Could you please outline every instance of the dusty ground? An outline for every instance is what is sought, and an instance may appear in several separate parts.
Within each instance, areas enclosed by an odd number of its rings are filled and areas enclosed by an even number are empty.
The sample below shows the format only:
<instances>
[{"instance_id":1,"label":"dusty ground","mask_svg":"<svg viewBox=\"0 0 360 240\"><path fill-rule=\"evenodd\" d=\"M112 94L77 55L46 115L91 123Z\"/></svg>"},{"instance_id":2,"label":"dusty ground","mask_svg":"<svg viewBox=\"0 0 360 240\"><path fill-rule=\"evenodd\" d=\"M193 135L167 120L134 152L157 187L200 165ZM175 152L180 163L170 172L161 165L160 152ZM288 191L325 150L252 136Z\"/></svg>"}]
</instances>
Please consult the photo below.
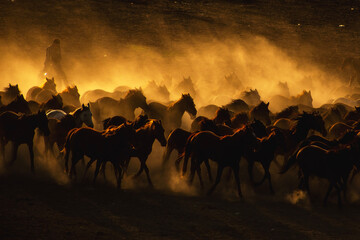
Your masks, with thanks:
<instances>
[{"instance_id":1,"label":"dusty ground","mask_svg":"<svg viewBox=\"0 0 360 240\"><path fill-rule=\"evenodd\" d=\"M22 171L2 171L0 178L0 239L159 239L359 239L360 227L360 209L356 199L345 205L344 209L337 210L335 195L325 209L320 204L325 185L317 184L320 192L312 205L307 203L291 204L285 197L296 184L290 184L272 197L265 186L258 191L246 193L243 201L238 200L233 193L224 195L220 193L208 198L200 194L187 194L185 190L175 194L173 188L161 187L154 190L132 186L119 193L114 187L101 182L95 187L89 184L60 184L42 170L35 176L28 175L28 166ZM62 38L64 52L74 58L85 58L97 57L96 53L85 51L100 45L109 50L133 44L139 44L157 49L166 56L172 56L173 46L193 38L220 41L225 37L239 37L253 34L262 36L294 58L314 62L330 73L338 74L337 68L345 56L359 56L360 5L358 1L276 1L123 1L44 1L1 0L0 5L0 38L3 50L15 43L29 53L42 58L34 61L42 66L44 47L56 37ZM277 178L275 188L288 179ZM8 65L2 61L0 70L5 71ZM1 86L8 83L9 79L0 79ZM158 178L155 183L162 184ZM297 182L292 178L291 183Z\"/></svg>"}]
</instances>

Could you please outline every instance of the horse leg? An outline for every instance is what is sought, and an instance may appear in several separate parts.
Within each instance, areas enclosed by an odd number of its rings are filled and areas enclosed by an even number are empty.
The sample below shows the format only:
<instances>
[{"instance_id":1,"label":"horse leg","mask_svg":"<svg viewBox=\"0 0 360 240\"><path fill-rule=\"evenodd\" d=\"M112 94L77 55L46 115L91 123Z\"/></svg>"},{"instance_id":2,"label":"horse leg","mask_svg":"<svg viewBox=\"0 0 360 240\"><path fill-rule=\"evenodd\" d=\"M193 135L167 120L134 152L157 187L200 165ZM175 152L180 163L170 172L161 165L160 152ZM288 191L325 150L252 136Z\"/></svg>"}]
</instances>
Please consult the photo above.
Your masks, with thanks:
<instances>
[{"instance_id":1,"label":"horse leg","mask_svg":"<svg viewBox=\"0 0 360 240\"><path fill-rule=\"evenodd\" d=\"M254 161L250 160L248 160L248 172L250 179L251 183L255 184L253 183L255 183L253 177L253 173Z\"/></svg>"},{"instance_id":2,"label":"horse leg","mask_svg":"<svg viewBox=\"0 0 360 240\"><path fill-rule=\"evenodd\" d=\"M12 154L12 158L9 164L10 167L15 161L17 157L17 152L19 145L18 143L13 142L13 147L12 151L13 150Z\"/></svg>"},{"instance_id":3,"label":"horse leg","mask_svg":"<svg viewBox=\"0 0 360 240\"><path fill-rule=\"evenodd\" d=\"M235 179L236 181L238 193L240 198L243 198L242 191L241 192L241 187L239 175L239 164L234 164L236 165L232 167L234 174Z\"/></svg>"},{"instance_id":4,"label":"horse leg","mask_svg":"<svg viewBox=\"0 0 360 240\"><path fill-rule=\"evenodd\" d=\"M336 184L334 185L337 191L338 199L338 207L341 208L342 208L341 193L341 188L337 185L339 184Z\"/></svg>"},{"instance_id":5,"label":"horse leg","mask_svg":"<svg viewBox=\"0 0 360 240\"><path fill-rule=\"evenodd\" d=\"M3 160L5 163L5 142L2 137L0 140L0 146L2 154Z\"/></svg>"},{"instance_id":6,"label":"horse leg","mask_svg":"<svg viewBox=\"0 0 360 240\"><path fill-rule=\"evenodd\" d=\"M144 169L146 173L148 182L151 187L153 187L152 181L151 181L150 177L149 170L146 164L146 159L142 162L144 162Z\"/></svg>"},{"instance_id":7,"label":"horse leg","mask_svg":"<svg viewBox=\"0 0 360 240\"><path fill-rule=\"evenodd\" d=\"M122 174L122 170L121 167L118 166L120 165L113 163L114 171L117 181L117 188L120 189L121 189Z\"/></svg>"},{"instance_id":8,"label":"horse leg","mask_svg":"<svg viewBox=\"0 0 360 240\"><path fill-rule=\"evenodd\" d=\"M333 184L331 181L330 184L325 196L324 200L323 201L323 206L325 207L327 203L327 200L333 188Z\"/></svg>"},{"instance_id":9,"label":"horse leg","mask_svg":"<svg viewBox=\"0 0 360 240\"><path fill-rule=\"evenodd\" d=\"M106 163L108 162L104 162L101 167L101 171L105 182L107 180L106 177Z\"/></svg>"},{"instance_id":10,"label":"horse leg","mask_svg":"<svg viewBox=\"0 0 360 240\"><path fill-rule=\"evenodd\" d=\"M165 165L166 165L170 157L171 153L173 149L168 146L167 145L163 156L163 161L162 166L163 170L165 169Z\"/></svg>"},{"instance_id":11,"label":"horse leg","mask_svg":"<svg viewBox=\"0 0 360 240\"><path fill-rule=\"evenodd\" d=\"M209 180L211 183L213 181L212 174L211 175L211 170L208 158L207 160L204 161L206 167L208 172Z\"/></svg>"},{"instance_id":12,"label":"horse leg","mask_svg":"<svg viewBox=\"0 0 360 240\"><path fill-rule=\"evenodd\" d=\"M27 144L28 146L30 157L31 171L34 175L35 171L34 166L34 154L33 147L33 143L32 141Z\"/></svg>"},{"instance_id":13,"label":"horse leg","mask_svg":"<svg viewBox=\"0 0 360 240\"><path fill-rule=\"evenodd\" d=\"M84 180L87 173L88 170L94 161L96 161L96 159L92 157L91 157L89 162L87 163L83 176L83 178Z\"/></svg>"},{"instance_id":14,"label":"horse leg","mask_svg":"<svg viewBox=\"0 0 360 240\"><path fill-rule=\"evenodd\" d=\"M192 184L195 176L195 172L197 167L195 166L198 164L199 164L197 160L196 156L192 156L191 160L190 173L189 179L188 181L190 186Z\"/></svg>"},{"instance_id":15,"label":"horse leg","mask_svg":"<svg viewBox=\"0 0 360 240\"><path fill-rule=\"evenodd\" d=\"M214 191L216 187L219 183L221 179L221 177L223 170L224 167L220 164L218 163L217 175L216 178L215 182L211 188L209 190L207 194L207 195L211 195L213 191Z\"/></svg>"},{"instance_id":16,"label":"horse leg","mask_svg":"<svg viewBox=\"0 0 360 240\"><path fill-rule=\"evenodd\" d=\"M271 178L271 175L268 168L266 171L266 175L269 182L269 186L271 194L275 194L274 190L273 189Z\"/></svg>"},{"instance_id":17,"label":"horse leg","mask_svg":"<svg viewBox=\"0 0 360 240\"><path fill-rule=\"evenodd\" d=\"M141 163L139 171L135 174L133 178L136 178L137 177L143 172L144 168L144 163L142 159L138 159L140 160L140 165Z\"/></svg>"},{"instance_id":18,"label":"horse leg","mask_svg":"<svg viewBox=\"0 0 360 240\"><path fill-rule=\"evenodd\" d=\"M95 184L97 176L98 175L101 163L101 161L102 160L98 159L96 164L96 168L94 173L93 184Z\"/></svg>"},{"instance_id":19,"label":"horse leg","mask_svg":"<svg viewBox=\"0 0 360 240\"><path fill-rule=\"evenodd\" d=\"M196 171L199 178L200 185L203 190L204 186L201 174L201 167L199 163L197 166L196 164ZM206 159L205 162L207 161Z\"/></svg>"},{"instance_id":20,"label":"horse leg","mask_svg":"<svg viewBox=\"0 0 360 240\"><path fill-rule=\"evenodd\" d=\"M178 156L175 162L175 165L177 172L180 172L180 164L182 159L181 155L182 157L182 153L180 152L179 151Z\"/></svg>"}]
</instances>

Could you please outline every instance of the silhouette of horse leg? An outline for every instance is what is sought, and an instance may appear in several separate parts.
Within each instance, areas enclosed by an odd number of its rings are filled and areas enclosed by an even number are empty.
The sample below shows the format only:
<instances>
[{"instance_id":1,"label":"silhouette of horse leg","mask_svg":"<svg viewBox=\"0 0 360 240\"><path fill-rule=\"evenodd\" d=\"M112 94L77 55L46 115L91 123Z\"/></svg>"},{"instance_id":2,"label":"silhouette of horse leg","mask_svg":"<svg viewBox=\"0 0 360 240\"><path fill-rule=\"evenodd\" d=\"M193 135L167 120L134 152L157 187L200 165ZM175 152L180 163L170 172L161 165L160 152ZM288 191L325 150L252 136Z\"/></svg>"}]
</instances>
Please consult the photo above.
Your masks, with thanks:
<instances>
[{"instance_id":1,"label":"silhouette of horse leg","mask_svg":"<svg viewBox=\"0 0 360 240\"><path fill-rule=\"evenodd\" d=\"M153 187L152 181L151 181L150 177L149 170L146 164L146 159L142 162L144 162L144 169L146 173L148 182L151 187Z\"/></svg>"},{"instance_id":2,"label":"silhouette of horse leg","mask_svg":"<svg viewBox=\"0 0 360 240\"><path fill-rule=\"evenodd\" d=\"M34 165L34 154L33 147L33 143L32 141L28 143L27 143L29 151L30 157L31 171L34 175L35 172Z\"/></svg>"},{"instance_id":3,"label":"silhouette of horse leg","mask_svg":"<svg viewBox=\"0 0 360 240\"><path fill-rule=\"evenodd\" d=\"M13 150L12 154L12 158L9 164L9 166L13 165L13 164L15 161L17 157L17 152L19 145L18 143L13 142L13 147L12 151Z\"/></svg>"},{"instance_id":4,"label":"silhouette of horse leg","mask_svg":"<svg viewBox=\"0 0 360 240\"><path fill-rule=\"evenodd\" d=\"M207 160L204 161L206 167L208 172L209 180L211 183L213 181L212 174L211 175L211 170L208 158Z\"/></svg>"},{"instance_id":5,"label":"silhouette of horse leg","mask_svg":"<svg viewBox=\"0 0 360 240\"><path fill-rule=\"evenodd\" d=\"M234 174L234 175L236 182L237 186L238 194L240 198L243 198L242 191L241 192L241 187L239 175L239 163L237 163L232 167Z\"/></svg>"},{"instance_id":6,"label":"silhouette of horse leg","mask_svg":"<svg viewBox=\"0 0 360 240\"><path fill-rule=\"evenodd\" d=\"M165 151L164 150L163 161L162 166L163 170L164 170L167 163L173 150L173 148L170 148L167 144Z\"/></svg>"},{"instance_id":7,"label":"silhouette of horse leg","mask_svg":"<svg viewBox=\"0 0 360 240\"><path fill-rule=\"evenodd\" d=\"M197 166L195 165L199 164L197 157L194 154L191 158L190 173L188 181L189 185L192 185L195 175L195 173Z\"/></svg>"},{"instance_id":8,"label":"silhouette of horse leg","mask_svg":"<svg viewBox=\"0 0 360 240\"><path fill-rule=\"evenodd\" d=\"M334 185L337 191L338 199L338 207L341 208L342 207L341 194L341 187L338 186L338 184L336 184Z\"/></svg>"},{"instance_id":9,"label":"silhouette of horse leg","mask_svg":"<svg viewBox=\"0 0 360 240\"><path fill-rule=\"evenodd\" d=\"M85 179L87 172L90 167L95 160L96 162L96 159L92 157L91 157L89 162L87 163L83 176L83 181Z\"/></svg>"},{"instance_id":10,"label":"silhouette of horse leg","mask_svg":"<svg viewBox=\"0 0 360 240\"><path fill-rule=\"evenodd\" d=\"M118 166L120 165L113 162L112 163L114 168L114 172L117 180L117 188L120 189L121 189L122 174L122 170L120 166Z\"/></svg>"},{"instance_id":11,"label":"silhouette of horse leg","mask_svg":"<svg viewBox=\"0 0 360 240\"><path fill-rule=\"evenodd\" d=\"M196 171L199 178L199 180L201 188L202 190L204 187L204 186L201 174L201 168L200 164L197 164L196 167ZM205 163L207 160L204 160Z\"/></svg>"},{"instance_id":12,"label":"silhouette of horse leg","mask_svg":"<svg viewBox=\"0 0 360 240\"><path fill-rule=\"evenodd\" d=\"M101 163L101 160L99 159L97 159L95 172L94 173L93 184L95 184L97 176L98 175Z\"/></svg>"},{"instance_id":13,"label":"silhouette of horse leg","mask_svg":"<svg viewBox=\"0 0 360 240\"><path fill-rule=\"evenodd\" d=\"M1 139L0 137L0 146L2 154L3 160L5 163L5 142L2 137Z\"/></svg>"},{"instance_id":14,"label":"silhouette of horse leg","mask_svg":"<svg viewBox=\"0 0 360 240\"><path fill-rule=\"evenodd\" d=\"M327 200L333 188L333 184L334 183L330 182L329 187L324 198L323 203L324 208L327 204Z\"/></svg>"},{"instance_id":15,"label":"silhouette of horse leg","mask_svg":"<svg viewBox=\"0 0 360 240\"><path fill-rule=\"evenodd\" d=\"M180 164L182 159L183 153L182 152L178 152L178 156L175 162L175 164L177 172L180 172Z\"/></svg>"},{"instance_id":16,"label":"silhouette of horse leg","mask_svg":"<svg viewBox=\"0 0 360 240\"><path fill-rule=\"evenodd\" d=\"M224 166L221 166L223 165L218 163L217 175L216 178L215 182L211 188L209 190L207 194L207 195L211 195L215 189L216 187L219 183L221 179L222 171L223 173Z\"/></svg>"}]
</instances>

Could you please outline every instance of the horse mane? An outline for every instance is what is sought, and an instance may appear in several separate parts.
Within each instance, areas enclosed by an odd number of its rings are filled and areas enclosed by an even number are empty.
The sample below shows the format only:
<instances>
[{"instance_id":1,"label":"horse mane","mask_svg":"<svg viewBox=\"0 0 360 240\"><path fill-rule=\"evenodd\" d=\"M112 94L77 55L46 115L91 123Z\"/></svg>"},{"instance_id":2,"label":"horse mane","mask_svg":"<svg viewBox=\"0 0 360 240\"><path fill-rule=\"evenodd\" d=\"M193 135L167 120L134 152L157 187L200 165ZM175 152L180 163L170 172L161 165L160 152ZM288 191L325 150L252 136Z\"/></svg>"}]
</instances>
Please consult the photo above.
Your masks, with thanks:
<instances>
[{"instance_id":1,"label":"horse mane","mask_svg":"<svg viewBox=\"0 0 360 240\"><path fill-rule=\"evenodd\" d=\"M179 102L183 101L183 99L190 98L193 100L191 96L189 95L191 94L182 94L181 98L174 102L169 105L168 108L170 110L174 108L175 106L179 104Z\"/></svg>"},{"instance_id":2,"label":"horse mane","mask_svg":"<svg viewBox=\"0 0 360 240\"><path fill-rule=\"evenodd\" d=\"M138 96L140 93L143 97L144 96L141 88L139 89L135 89L137 88L133 89L128 90L128 91L124 98L126 98L124 99L130 98L134 96Z\"/></svg>"}]
</instances>

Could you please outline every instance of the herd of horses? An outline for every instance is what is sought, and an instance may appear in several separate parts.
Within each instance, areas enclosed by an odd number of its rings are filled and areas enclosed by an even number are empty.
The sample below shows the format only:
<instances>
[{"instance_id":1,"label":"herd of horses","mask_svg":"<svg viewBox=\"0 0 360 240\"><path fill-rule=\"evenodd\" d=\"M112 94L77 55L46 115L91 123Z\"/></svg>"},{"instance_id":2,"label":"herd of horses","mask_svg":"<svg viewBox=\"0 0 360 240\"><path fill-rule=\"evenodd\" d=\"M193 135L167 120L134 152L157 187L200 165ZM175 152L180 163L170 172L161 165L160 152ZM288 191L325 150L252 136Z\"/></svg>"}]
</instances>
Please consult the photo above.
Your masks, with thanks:
<instances>
[{"instance_id":1,"label":"herd of horses","mask_svg":"<svg viewBox=\"0 0 360 240\"><path fill-rule=\"evenodd\" d=\"M220 182L224 168L230 167L229 176L234 175L239 197L243 197L239 175L240 161L246 160L251 183L256 186L268 181L270 192L275 192L272 182L270 168L272 161L277 165L279 174L294 174L290 169L297 165L300 190L304 189L310 196L309 177L314 176L329 180L329 187L324 200L324 205L334 187L337 193L339 207L342 203L342 194L345 199L348 182L352 180L360 165L360 108L352 107L342 103L326 104L317 109L312 107L311 92L305 91L298 96L275 96L273 100L282 102L284 109L274 114L269 109L269 104L262 101L257 90L246 91L237 99L224 106L208 105L197 110L194 100L190 94L182 94L179 100L167 103L148 102L141 89L128 89L120 87L114 93L93 99L105 92L100 90L88 91L86 97L92 101L81 103L77 87L68 87L58 94L54 79L47 79L43 85L29 89L25 99L17 85L11 85L0 93L0 147L4 165L11 165L16 159L19 145L27 143L30 155L31 171L35 172L34 154L34 135L37 140L44 139L45 153L36 152L49 160L54 158L62 164L70 179L76 178L77 173L76 168L79 162L89 159L85 167L84 176L94 162L96 166L93 177L94 182L101 171L105 178L105 169L108 162L113 166L118 188L121 188L121 182L127 171L131 158L139 158L140 168L134 177L141 175L145 171L149 185L153 186L147 161L156 139L164 149L162 169L166 172L173 150L177 151L175 166L179 174L186 175L188 163L191 166L187 184L191 184L197 174L202 189L205 185L202 177L201 166L203 162L208 172L209 181L213 182L210 160L216 164L217 168L215 181L206 193L211 194ZM253 175L254 165L257 162L261 164L264 174L260 181L256 182ZM182 128L182 119L185 112L189 114L192 121L189 131ZM5 146L9 141L13 143L12 154L9 161L5 155ZM135 116L136 108L142 109L142 114ZM284 161L282 165L279 161L279 155ZM183 161L182 171L179 164ZM310 104L305 100L311 99ZM59 150L54 149L55 144Z\"/></svg>"}]
</instances>

